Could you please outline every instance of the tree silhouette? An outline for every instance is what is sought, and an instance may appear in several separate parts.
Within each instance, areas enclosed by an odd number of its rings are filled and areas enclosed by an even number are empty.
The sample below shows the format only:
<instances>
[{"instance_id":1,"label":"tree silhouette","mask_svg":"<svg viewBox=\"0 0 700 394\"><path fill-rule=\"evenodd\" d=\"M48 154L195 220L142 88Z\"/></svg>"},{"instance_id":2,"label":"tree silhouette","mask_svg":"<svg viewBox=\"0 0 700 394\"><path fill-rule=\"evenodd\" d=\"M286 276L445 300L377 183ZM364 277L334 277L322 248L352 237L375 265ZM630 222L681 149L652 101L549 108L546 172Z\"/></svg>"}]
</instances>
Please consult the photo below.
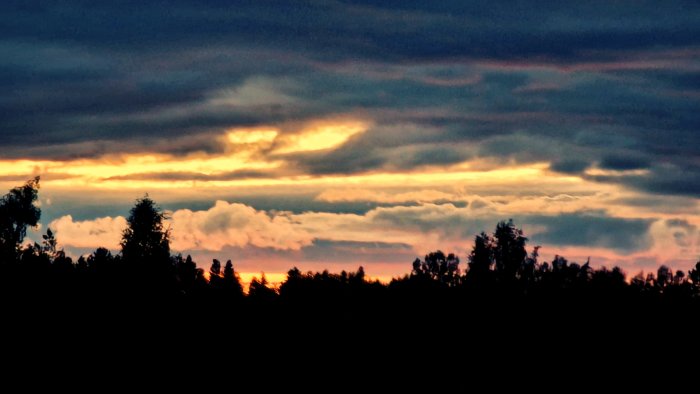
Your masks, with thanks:
<instances>
[{"instance_id":1,"label":"tree silhouette","mask_svg":"<svg viewBox=\"0 0 700 394\"><path fill-rule=\"evenodd\" d=\"M52 265L55 271L61 274L66 276L71 274L74 268L72 258L66 255L65 251L61 250L57 250L54 255Z\"/></svg>"},{"instance_id":2,"label":"tree silhouette","mask_svg":"<svg viewBox=\"0 0 700 394\"><path fill-rule=\"evenodd\" d=\"M174 257L175 267L180 289L182 292L187 293L194 291L195 284L198 276L196 264L189 254L184 260L181 254Z\"/></svg>"},{"instance_id":3,"label":"tree silhouette","mask_svg":"<svg viewBox=\"0 0 700 394\"><path fill-rule=\"evenodd\" d=\"M469 270L467 276L468 280L473 283L483 283L489 280L490 273L493 263L494 248L492 239L485 233L483 232L476 236L475 239L473 248L469 256Z\"/></svg>"},{"instance_id":4,"label":"tree silhouette","mask_svg":"<svg viewBox=\"0 0 700 394\"><path fill-rule=\"evenodd\" d=\"M43 240L42 245L42 250L46 253L51 257L55 257L55 256L58 251L57 246L57 241L54 234L50 228L47 228L46 234L42 236Z\"/></svg>"},{"instance_id":5,"label":"tree silhouette","mask_svg":"<svg viewBox=\"0 0 700 394\"><path fill-rule=\"evenodd\" d=\"M249 287L248 298L257 303L268 303L274 300L277 295L274 289L273 289L268 286L268 282L264 273L261 273L261 278L253 277L250 283Z\"/></svg>"},{"instance_id":6,"label":"tree silhouette","mask_svg":"<svg viewBox=\"0 0 700 394\"><path fill-rule=\"evenodd\" d=\"M147 196L137 200L127 220L127 228L123 231L121 245L122 249L121 253L124 263L128 265L135 279L152 283L153 288L173 287L176 282L174 267L170 259L169 230L164 228L165 213L157 207L154 201ZM148 291L149 285L143 282Z\"/></svg>"},{"instance_id":7,"label":"tree silhouette","mask_svg":"<svg viewBox=\"0 0 700 394\"><path fill-rule=\"evenodd\" d=\"M526 288L534 285L537 280L537 272L540 246L535 246L530 256L526 257L517 274L519 278L522 283Z\"/></svg>"},{"instance_id":8,"label":"tree silhouette","mask_svg":"<svg viewBox=\"0 0 700 394\"><path fill-rule=\"evenodd\" d=\"M101 247L96 249L93 253L88 256L87 261L88 269L98 275L104 275L108 274L110 270L114 268L113 266L115 263L115 259L111 252L105 248Z\"/></svg>"},{"instance_id":9,"label":"tree silhouette","mask_svg":"<svg viewBox=\"0 0 700 394\"><path fill-rule=\"evenodd\" d=\"M38 191L40 178L36 177L26 183L22 186L14 188L7 194L0 199L0 262L5 262L14 261L26 234L27 227L37 225L41 215L41 211L35 204L38 198Z\"/></svg>"},{"instance_id":10,"label":"tree silhouette","mask_svg":"<svg viewBox=\"0 0 700 394\"><path fill-rule=\"evenodd\" d=\"M661 265L657 270L656 281L657 286L663 289L669 285L673 282L673 272L669 267L665 265Z\"/></svg>"},{"instance_id":11,"label":"tree silhouette","mask_svg":"<svg viewBox=\"0 0 700 394\"><path fill-rule=\"evenodd\" d=\"M168 258L170 250L169 241L170 235L169 230L164 229L163 221L167 218L162 210L155 205L155 202L147 196L137 200L135 206L131 209L130 214L127 220L128 227L123 231L121 245L123 258L127 261L161 261Z\"/></svg>"},{"instance_id":12,"label":"tree silhouette","mask_svg":"<svg viewBox=\"0 0 700 394\"><path fill-rule=\"evenodd\" d=\"M684 284L686 280L685 276L685 272L681 271L682 270L677 270L673 278L673 283L675 286L679 286Z\"/></svg>"},{"instance_id":13,"label":"tree silhouette","mask_svg":"<svg viewBox=\"0 0 700 394\"><path fill-rule=\"evenodd\" d=\"M358 285L365 284L366 274L363 266L359 266L357 271L354 273L350 273L350 274L347 278L347 282L353 284Z\"/></svg>"},{"instance_id":14,"label":"tree silhouette","mask_svg":"<svg viewBox=\"0 0 700 394\"><path fill-rule=\"evenodd\" d=\"M458 285L461 280L459 268L459 258L453 254L445 255L442 251L438 251L429 253L425 257L423 262L418 259L414 260L412 275L419 278L424 278L439 282L451 287Z\"/></svg>"},{"instance_id":15,"label":"tree silhouette","mask_svg":"<svg viewBox=\"0 0 700 394\"><path fill-rule=\"evenodd\" d=\"M209 274L209 282L212 288L216 290L221 290L221 280L222 282L221 273L221 262L217 259L213 259L210 269Z\"/></svg>"},{"instance_id":16,"label":"tree silhouette","mask_svg":"<svg viewBox=\"0 0 700 394\"><path fill-rule=\"evenodd\" d=\"M525 247L527 239L523 234L522 230L515 227L512 219L507 222L503 221L498 223L494 235L495 242L494 251L494 257L496 270L502 280L507 281L512 281L523 263L527 255Z\"/></svg>"},{"instance_id":17,"label":"tree silhouette","mask_svg":"<svg viewBox=\"0 0 700 394\"><path fill-rule=\"evenodd\" d=\"M414 260L410 275L393 279L389 285L368 279L363 266L355 272L332 273L327 270L302 272L294 267L277 289L269 285L264 274L252 280L245 298L241 281L230 259L224 264L214 258L208 277L190 256L170 256L169 233L164 224L165 214L147 197L136 201L123 234L121 253L115 256L106 248L99 248L87 257L80 256L76 264L59 246L56 233L48 227L42 241L22 246L28 226L37 225L40 212L35 205L38 182L37 178L0 199L0 235L5 254L0 269L0 299L4 305L37 316L53 313L66 321L83 318L87 328L94 313L112 314L132 325L141 317L163 310L176 316L174 327L195 316L207 316L200 321L230 323L228 327L239 327L242 318L255 330L284 321L303 328L324 325L332 331L339 327L368 329L391 320L398 322L397 327L418 327L414 338L449 348L455 343L449 333L466 327L467 338L491 338L496 346L516 320L525 329L534 322L547 337L522 336L537 347L548 341L566 347L567 341L549 341L566 321L589 324L593 327L627 320L631 327L638 327L640 322L664 315L685 323L700 316L700 261L686 273L663 265L654 272L636 274L628 284L621 268L592 268L590 260L580 264L557 254L550 262L539 262L539 246L526 255L526 237L511 221L498 223L492 236L482 233L475 237L466 274L460 271L458 255L436 251ZM459 327L466 314L471 325ZM93 300L97 300L100 308L92 309Z\"/></svg>"},{"instance_id":18,"label":"tree silhouette","mask_svg":"<svg viewBox=\"0 0 700 394\"><path fill-rule=\"evenodd\" d=\"M695 285L693 286L699 287L700 289L700 261L698 261L693 269L691 269L688 273L689 280Z\"/></svg>"},{"instance_id":19,"label":"tree silhouette","mask_svg":"<svg viewBox=\"0 0 700 394\"><path fill-rule=\"evenodd\" d=\"M222 288L225 293L227 297L233 297L237 299L242 297L243 293L243 289L238 274L234 271L232 261L228 260L225 266L221 283Z\"/></svg>"}]
</instances>

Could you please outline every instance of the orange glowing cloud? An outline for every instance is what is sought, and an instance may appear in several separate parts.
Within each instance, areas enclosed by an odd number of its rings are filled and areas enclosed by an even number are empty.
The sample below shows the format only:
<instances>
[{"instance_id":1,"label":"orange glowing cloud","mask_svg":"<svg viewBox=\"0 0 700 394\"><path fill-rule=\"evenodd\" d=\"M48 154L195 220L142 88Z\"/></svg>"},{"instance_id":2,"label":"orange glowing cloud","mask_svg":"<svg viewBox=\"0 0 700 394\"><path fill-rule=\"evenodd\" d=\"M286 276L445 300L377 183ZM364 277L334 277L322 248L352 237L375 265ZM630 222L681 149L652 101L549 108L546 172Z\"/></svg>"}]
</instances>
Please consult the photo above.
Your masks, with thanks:
<instances>
[{"instance_id":1,"label":"orange glowing cloud","mask_svg":"<svg viewBox=\"0 0 700 394\"><path fill-rule=\"evenodd\" d=\"M236 203L230 204L224 201L217 201L213 207L205 211L177 210L172 215L173 247L178 250L198 249L219 250L226 246L232 246L243 247L248 245L285 250L298 250L302 247L311 244L314 236L296 226L289 214L284 213L268 214L245 205Z\"/></svg>"},{"instance_id":2,"label":"orange glowing cloud","mask_svg":"<svg viewBox=\"0 0 700 394\"><path fill-rule=\"evenodd\" d=\"M364 201L382 203L430 202L443 200L446 201L457 201L462 200L462 197L453 193L447 193L442 191L425 189L419 191L390 193L390 192L363 189L349 188L347 189L329 189L324 191L317 196L315 200L334 203L341 202Z\"/></svg>"},{"instance_id":3,"label":"orange glowing cloud","mask_svg":"<svg viewBox=\"0 0 700 394\"><path fill-rule=\"evenodd\" d=\"M182 156L155 153L106 155L99 158L58 161L6 160L0 162L0 176L13 177L45 175L45 184L61 187L131 188L178 188L192 186L191 180L185 179L174 180L167 177L168 174L190 174L213 177L238 171L281 171L288 163L275 155L334 148L343 144L352 136L367 130L368 122L353 120L322 120L305 123L298 130L285 132L276 127L240 128L228 130L219 138L223 146L223 153L209 154L201 152ZM220 180L212 183L213 186L229 186L237 183ZM193 179L203 183L207 180Z\"/></svg>"},{"instance_id":4,"label":"orange glowing cloud","mask_svg":"<svg viewBox=\"0 0 700 394\"><path fill-rule=\"evenodd\" d=\"M93 220L79 221L74 221L71 215L67 215L51 222L49 226L57 235L60 234L60 245L82 248L96 248L101 246L111 249L118 249L121 238L122 232L128 224L123 216L98 218Z\"/></svg>"},{"instance_id":5,"label":"orange glowing cloud","mask_svg":"<svg viewBox=\"0 0 700 394\"><path fill-rule=\"evenodd\" d=\"M368 123L359 121L347 121L342 123L334 122L315 122L302 130L298 133L285 134L278 138L278 146L273 152L280 154L330 149L341 145L354 135L364 132L368 129Z\"/></svg>"}]
</instances>

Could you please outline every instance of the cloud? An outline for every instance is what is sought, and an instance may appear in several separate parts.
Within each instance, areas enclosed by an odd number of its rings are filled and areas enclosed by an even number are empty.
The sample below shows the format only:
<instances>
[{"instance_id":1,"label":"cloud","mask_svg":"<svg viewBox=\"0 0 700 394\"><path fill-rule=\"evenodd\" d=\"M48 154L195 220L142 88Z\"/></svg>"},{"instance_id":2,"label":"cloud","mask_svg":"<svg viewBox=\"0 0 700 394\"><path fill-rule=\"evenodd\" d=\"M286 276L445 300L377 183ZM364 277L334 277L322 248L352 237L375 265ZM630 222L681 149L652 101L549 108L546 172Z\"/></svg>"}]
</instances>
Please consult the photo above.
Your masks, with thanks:
<instances>
[{"instance_id":1,"label":"cloud","mask_svg":"<svg viewBox=\"0 0 700 394\"><path fill-rule=\"evenodd\" d=\"M102 246L112 249L117 249L121 240L122 231L126 228L127 223L125 218L121 216L113 217L105 217L92 220L74 221L72 215L66 215L51 222L48 227L52 229L55 233L60 245L69 247L80 248L94 248Z\"/></svg>"},{"instance_id":2,"label":"cloud","mask_svg":"<svg viewBox=\"0 0 700 394\"><path fill-rule=\"evenodd\" d=\"M588 161L573 159L561 159L554 162L552 162L550 168L554 171L565 173L576 174L582 173L586 169L592 164Z\"/></svg>"},{"instance_id":3,"label":"cloud","mask_svg":"<svg viewBox=\"0 0 700 394\"><path fill-rule=\"evenodd\" d=\"M242 170L213 174L209 174L194 172L152 172L123 175L109 177L104 179L107 181L126 181L130 180L155 181L223 181L251 179L268 178L273 178L284 173L273 169L271 170Z\"/></svg>"},{"instance_id":4,"label":"cloud","mask_svg":"<svg viewBox=\"0 0 700 394\"><path fill-rule=\"evenodd\" d=\"M137 18L125 7L102 5L87 11L76 3L49 6L44 14L30 8L10 8L0 44L4 73L0 80L5 93L0 99L0 157L62 160L118 154L221 154L227 150L219 137L232 129L266 127L279 131L273 148L294 170L316 175L410 170L426 167L443 168L469 160L510 164L549 161L553 171L582 176L588 168L615 170L651 168L650 173L638 179L597 177L590 180L614 183L652 193L698 196L693 180L700 172L692 163L698 141L697 85L698 8L682 4L648 4L562 7L551 2L535 8L448 2L442 5L317 3L304 5L279 0L272 15L268 5L204 6L181 2L171 5L170 18L165 22L157 5L141 5ZM368 122L368 129L325 133L322 126L311 139L292 125L345 116ZM661 163L683 171L690 183L671 176L651 163ZM113 18L121 20L119 34L112 30ZM81 29L65 30L67 19Z\"/></svg>"},{"instance_id":5,"label":"cloud","mask_svg":"<svg viewBox=\"0 0 700 394\"><path fill-rule=\"evenodd\" d=\"M700 89L700 6L683 0L564 4L550 1L532 5L477 1L416 1L302 2L279 0L241 4L170 2L165 18L162 4L111 4L97 4L88 9L78 0L34 6L9 1L0 17L0 180L7 185L40 173L45 181L43 192L65 194L48 213L59 219L70 213L79 220L63 219L64 233L71 239L92 225L80 220L109 215L115 218L117 209L96 207L98 196L114 203L115 195L133 197L134 190L163 194L176 212L187 206L197 235L184 242L186 246L201 245L211 229L200 222L214 199L242 201L255 211L229 206L217 208L251 218L247 236L238 236L221 229L213 244L218 248L267 248L274 243L296 253L320 242L369 242L377 239L423 249L446 244L466 250L470 233L491 228L497 220L514 217L548 242L573 251L585 239L607 253L607 261L635 255L651 261L662 254L641 255L645 243L661 239L661 222L675 216L697 226L700 168L697 159ZM567 230L573 221L581 220L579 239ZM603 237L605 225L621 233ZM269 235L254 236L256 229L269 227ZM688 243L688 234L670 240Z\"/></svg>"},{"instance_id":6,"label":"cloud","mask_svg":"<svg viewBox=\"0 0 700 394\"><path fill-rule=\"evenodd\" d=\"M700 249L698 225L683 219L655 219L614 217L603 211L581 210L555 214L536 213L536 206L530 213L510 215L508 205L480 197L470 196L466 205L423 203L413 205L379 206L362 213L302 212L298 213L256 209L244 204L218 201L206 210L177 209L171 213L172 250L212 258L224 253L247 259L246 267L250 268L257 264L264 269L267 265L259 256L269 256L272 266L279 268L294 262L340 264L393 264L410 255L419 256L429 251L440 249L454 252L463 257L468 255L475 235L482 231L491 232L498 221L512 217L518 226L522 226L532 245L542 245L545 259L558 252L579 259L591 256L597 264L618 264L634 268L635 261L653 261L678 265L689 265L687 256L695 256ZM70 251L106 246L116 250L125 222L123 217L76 221L70 216L62 216L48 225L56 231L59 242ZM565 204L575 204L576 198L559 196L553 199Z\"/></svg>"},{"instance_id":7,"label":"cloud","mask_svg":"<svg viewBox=\"0 0 700 394\"><path fill-rule=\"evenodd\" d=\"M199 211L184 209L173 211L170 221L172 233L172 249L177 250L209 250L216 251L228 246L241 247L250 246L283 250L297 250L312 243L313 237L295 226L287 212L269 213L256 210L246 205L217 201L214 206L207 210ZM67 215L52 221L48 226L55 230L62 245L79 248L104 246L113 249L117 248L123 231L126 227L126 220L123 216L99 218L94 220L74 221L71 215Z\"/></svg>"},{"instance_id":8,"label":"cloud","mask_svg":"<svg viewBox=\"0 0 700 394\"><path fill-rule=\"evenodd\" d=\"M180 250L197 249L219 250L225 246L236 246L240 247L248 245L284 250L297 250L313 241L313 236L303 230L298 229L290 215L283 212L268 214L240 204L217 201L213 207L206 211L178 210L172 213L173 247Z\"/></svg>"},{"instance_id":9,"label":"cloud","mask_svg":"<svg viewBox=\"0 0 700 394\"><path fill-rule=\"evenodd\" d=\"M340 146L354 136L366 131L368 127L364 122L358 121L344 121L340 122L328 121L323 122L318 121L309 125L299 132L295 133L289 133L282 135L275 140L277 146L272 153L278 155L299 152L326 150Z\"/></svg>"},{"instance_id":10,"label":"cloud","mask_svg":"<svg viewBox=\"0 0 700 394\"><path fill-rule=\"evenodd\" d=\"M599 214L581 213L569 213L553 216L533 217L523 218L524 222L535 227L541 226L546 229L542 231L535 231L531 236L539 242L547 245L560 246L588 246L604 248L622 253L629 253L647 249L651 243L651 238L649 234L649 229L654 220L638 219L624 219L611 217Z\"/></svg>"},{"instance_id":11,"label":"cloud","mask_svg":"<svg viewBox=\"0 0 700 394\"><path fill-rule=\"evenodd\" d=\"M297 103L295 97L285 92L293 91L302 89L294 81L281 79L273 79L262 77L254 77L245 81L239 86L225 89L212 93L210 101L213 105L231 107L243 107L252 108L270 106L278 106Z\"/></svg>"},{"instance_id":12,"label":"cloud","mask_svg":"<svg viewBox=\"0 0 700 394\"><path fill-rule=\"evenodd\" d=\"M644 158L628 156L605 156L600 163L600 167L604 169L619 170L632 170L643 169L649 167L650 163L648 159Z\"/></svg>"},{"instance_id":13,"label":"cloud","mask_svg":"<svg viewBox=\"0 0 700 394\"><path fill-rule=\"evenodd\" d=\"M653 241L649 250L652 255L661 256L655 260L660 260L675 268L690 268L693 263L697 261L697 257L700 253L700 236L697 230L697 226L689 223L682 219L667 219L669 220L658 221L652 224L650 231Z\"/></svg>"},{"instance_id":14,"label":"cloud","mask_svg":"<svg viewBox=\"0 0 700 394\"><path fill-rule=\"evenodd\" d=\"M395 204L411 202L424 202L455 201L461 198L452 193L447 193L436 190L425 190L406 192L391 193L366 189L328 189L319 194L316 198L316 200L334 203L340 202L363 201L390 204Z\"/></svg>"},{"instance_id":15,"label":"cloud","mask_svg":"<svg viewBox=\"0 0 700 394\"><path fill-rule=\"evenodd\" d=\"M633 172L630 174L594 174L586 177L599 182L620 183L635 189L651 193L668 195L685 196L697 198L700 197L700 167L692 163L681 163L679 159L676 163L664 163L651 165L650 168L641 174Z\"/></svg>"}]
</instances>

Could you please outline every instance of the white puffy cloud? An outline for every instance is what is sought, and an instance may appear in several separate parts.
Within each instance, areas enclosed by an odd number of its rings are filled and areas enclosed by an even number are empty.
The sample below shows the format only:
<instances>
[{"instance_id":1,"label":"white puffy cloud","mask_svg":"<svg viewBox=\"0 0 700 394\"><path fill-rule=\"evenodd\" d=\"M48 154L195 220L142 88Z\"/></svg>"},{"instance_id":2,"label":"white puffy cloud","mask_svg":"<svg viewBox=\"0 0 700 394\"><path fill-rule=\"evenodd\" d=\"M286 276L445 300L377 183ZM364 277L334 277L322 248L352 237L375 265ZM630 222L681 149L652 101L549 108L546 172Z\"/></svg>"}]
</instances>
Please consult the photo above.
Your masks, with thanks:
<instances>
[{"instance_id":1,"label":"white puffy cloud","mask_svg":"<svg viewBox=\"0 0 700 394\"><path fill-rule=\"evenodd\" d=\"M311 244L314 237L296 225L289 214L284 212L267 213L243 204L217 201L213 207L205 211L177 210L172 215L173 247L177 250L198 249L219 250L226 246L234 246L243 247L249 245L257 247L265 247L283 250L298 250L303 246Z\"/></svg>"},{"instance_id":2,"label":"white puffy cloud","mask_svg":"<svg viewBox=\"0 0 700 394\"><path fill-rule=\"evenodd\" d=\"M297 250L312 243L314 237L295 223L287 212L267 213L242 204L217 201L213 207L207 210L195 211L184 209L173 212L169 222L172 238L171 245L173 250L181 251L192 250L204 250L217 251L227 246L244 247L249 245L257 247L284 250ZM123 216L101 218L83 221L74 221L71 215L67 215L51 222L49 227L56 230L58 240L62 245L81 248L94 248L102 246L114 249L118 248L120 238L123 230L128 224Z\"/></svg>"},{"instance_id":3,"label":"white puffy cloud","mask_svg":"<svg viewBox=\"0 0 700 394\"><path fill-rule=\"evenodd\" d=\"M118 248L122 232L126 227L126 220L123 216L111 217L104 217L91 220L79 221L75 221L71 215L67 215L50 222L49 227L55 232L60 245L82 248L90 248L102 246L112 249Z\"/></svg>"},{"instance_id":4,"label":"white puffy cloud","mask_svg":"<svg viewBox=\"0 0 700 394\"><path fill-rule=\"evenodd\" d=\"M259 210L244 204L218 201L209 209L196 211L185 209L173 211L169 224L172 234L172 250L185 253L219 252L228 248L262 248L290 253L311 245L316 241L401 244L410 246L417 256L436 249L455 252L464 258L469 253L475 233L492 230L496 222L509 218L507 204L486 199L471 199L466 206L428 203L408 206L377 207L362 214L323 212L309 212L297 213ZM590 256L594 264L620 264L624 267L635 269L639 261L647 261L651 264L668 263L674 266L687 266L689 261L677 260L679 256L696 255L698 250L697 226L689 222L678 220L651 220L616 218L600 211L581 211L564 217L552 213L515 215L516 224L523 226L533 245L544 242L543 259L549 259L554 253L561 253L574 259L583 260ZM124 217L107 217L84 221L74 221L71 216L63 216L50 224L62 246L80 248L94 248L101 246L117 249L121 233L126 226ZM616 230L607 237L598 237L612 225ZM611 248L609 242L612 236L619 238L615 243L619 248ZM642 245L633 241L640 237L649 237ZM558 197L551 200L565 202L573 199ZM580 233L582 228L593 230ZM258 262L264 270L265 262Z\"/></svg>"}]
</instances>

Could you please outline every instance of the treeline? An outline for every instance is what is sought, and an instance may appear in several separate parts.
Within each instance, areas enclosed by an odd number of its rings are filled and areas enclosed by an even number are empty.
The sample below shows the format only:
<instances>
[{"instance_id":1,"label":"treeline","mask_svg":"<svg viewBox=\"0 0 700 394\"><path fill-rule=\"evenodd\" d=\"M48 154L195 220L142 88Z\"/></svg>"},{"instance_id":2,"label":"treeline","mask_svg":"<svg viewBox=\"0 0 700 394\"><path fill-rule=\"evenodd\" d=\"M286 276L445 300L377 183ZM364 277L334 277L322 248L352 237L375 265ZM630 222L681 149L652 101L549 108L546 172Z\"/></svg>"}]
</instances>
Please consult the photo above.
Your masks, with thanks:
<instances>
[{"instance_id":1,"label":"treeline","mask_svg":"<svg viewBox=\"0 0 700 394\"><path fill-rule=\"evenodd\" d=\"M589 263L577 264L557 255L551 262L539 262L538 246L527 252L527 237L510 221L498 223L493 234L482 233L476 237L465 267L457 256L437 251L413 262L410 273L387 284L367 279L362 266L355 272L302 272L296 268L290 270L285 281L273 288L263 276L252 280L246 293L232 262L215 260L207 270L200 267L190 257L170 253L170 232L164 225L166 214L148 197L140 198L131 210L122 236L121 252L115 255L105 248L99 248L89 255L73 259L60 249L54 233L48 228L42 242L31 245L24 245L27 228L38 224L41 212L36 205L40 180L36 178L12 190L0 200L0 289L5 301L49 300L53 302L81 304L99 299L117 303L150 300L222 307L239 305L243 308L276 308L283 313L290 309L311 314L325 313L347 318L365 314L393 312L415 313L423 308L438 309L459 304L472 308L558 306L582 308L593 306L605 308L618 306L639 307L669 305L695 312L700 302L700 262L688 273L661 266L656 273L640 274L628 280L620 268L592 268Z\"/></svg>"}]
</instances>

